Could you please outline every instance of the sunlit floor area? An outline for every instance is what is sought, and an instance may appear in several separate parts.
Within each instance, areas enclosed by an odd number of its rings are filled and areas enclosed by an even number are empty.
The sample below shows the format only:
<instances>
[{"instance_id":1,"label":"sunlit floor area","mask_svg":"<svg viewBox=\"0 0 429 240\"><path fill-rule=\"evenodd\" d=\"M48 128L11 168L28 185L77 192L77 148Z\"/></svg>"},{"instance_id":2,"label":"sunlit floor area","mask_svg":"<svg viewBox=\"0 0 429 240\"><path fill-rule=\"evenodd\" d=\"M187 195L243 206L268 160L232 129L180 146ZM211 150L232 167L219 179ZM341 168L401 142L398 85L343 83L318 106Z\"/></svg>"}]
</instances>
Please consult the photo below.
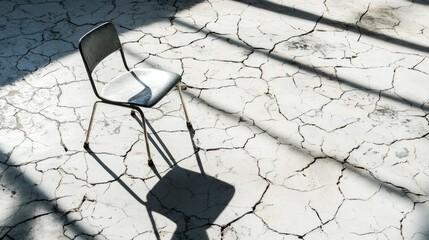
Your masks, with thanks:
<instances>
[{"instance_id":1,"label":"sunlit floor area","mask_svg":"<svg viewBox=\"0 0 429 240\"><path fill-rule=\"evenodd\" d=\"M429 240L429 2L422 0L369 1L313 0L308 1L256 0L110 0L56 0L48 1L17 0L0 2L0 239L145 239L222 239L277 240L386 239ZM180 74L183 82L182 94L192 127L187 127L178 89L174 89L152 108L142 108L145 117L130 114L130 109L100 103L95 113L88 148L83 148L94 102L98 100L92 88L78 48L82 36L103 21L111 21L117 28L129 66L133 68L156 68ZM124 70L119 53L113 53L95 68L96 87L100 89ZM149 165L143 126L145 119L154 167Z\"/></svg>"}]
</instances>

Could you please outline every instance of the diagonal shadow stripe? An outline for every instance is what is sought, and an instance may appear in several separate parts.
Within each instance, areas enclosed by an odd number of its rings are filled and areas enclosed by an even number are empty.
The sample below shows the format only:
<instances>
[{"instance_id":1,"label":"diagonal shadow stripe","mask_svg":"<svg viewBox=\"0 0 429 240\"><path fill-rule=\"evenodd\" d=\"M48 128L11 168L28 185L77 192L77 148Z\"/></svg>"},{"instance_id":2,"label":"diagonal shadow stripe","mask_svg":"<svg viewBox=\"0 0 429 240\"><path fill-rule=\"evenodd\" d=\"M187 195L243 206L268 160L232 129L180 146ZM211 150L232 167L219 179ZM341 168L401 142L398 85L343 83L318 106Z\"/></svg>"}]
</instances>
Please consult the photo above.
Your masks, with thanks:
<instances>
[{"instance_id":1,"label":"diagonal shadow stripe","mask_svg":"<svg viewBox=\"0 0 429 240\"><path fill-rule=\"evenodd\" d=\"M0 88L21 80L35 71L45 67L76 52L80 37L99 23L105 21L112 21L118 28L119 33L128 32L140 27L167 20L179 12L190 8L204 1L202 0L169 0L147 1L101 0L99 1L67 1L59 3L55 1L37 1L33 3L13 1L0 1L0 51ZM109 12L101 15L96 12L110 7L113 9ZM60 13L50 5L61 9ZM83 66L82 61L75 64ZM45 12L43 16L38 15ZM114 14L119 11L119 15Z\"/></svg>"},{"instance_id":2,"label":"diagonal shadow stripe","mask_svg":"<svg viewBox=\"0 0 429 240\"><path fill-rule=\"evenodd\" d=\"M425 5L429 5L429 0L406 0L413 3Z\"/></svg>"},{"instance_id":3,"label":"diagonal shadow stripe","mask_svg":"<svg viewBox=\"0 0 429 240\"><path fill-rule=\"evenodd\" d=\"M421 108L424 112L429 112L429 105L424 105L410 98L404 97L400 97L394 94L388 92L376 90L365 86L361 84L352 81L348 79L336 76L336 78L332 80L332 75L328 72L310 66L288 57L273 53L270 53L260 49L256 49L237 40L221 35L216 35L216 37L226 42L239 47L244 48L253 52L257 52L266 55L270 59L271 59L294 66L296 66L300 69L308 73L317 75L323 77L327 80L332 81L336 81L336 80L340 83L356 89L364 91L377 96L383 97L408 106ZM194 30L199 30L203 34L207 35L210 34L215 35L215 34L204 28L200 29L179 19L175 19L174 22L185 27L190 28Z\"/></svg>"},{"instance_id":4,"label":"diagonal shadow stripe","mask_svg":"<svg viewBox=\"0 0 429 240\"><path fill-rule=\"evenodd\" d=\"M207 107L218 111L224 113L223 116L230 118L234 120L239 119L255 127L272 138L277 140L279 143L292 146L297 150L303 155L311 155L308 151L303 148L295 143L290 142L290 141L277 132L270 129L266 129L263 127L245 117L244 118L236 113L229 113L224 110L228 103L223 104L219 102L214 103L210 102L198 95L192 92L188 91L182 92L192 98L199 99L202 104ZM378 184L387 189L396 195L400 197L407 198L413 200L411 196L421 196L420 194L414 193L410 190L404 187L395 185L391 183L383 181L374 177L369 175L367 170L359 166L354 165L335 158L326 156L326 157L343 165L344 168L351 171L367 181L374 182L372 183ZM412 194L409 196L407 195Z\"/></svg>"},{"instance_id":5,"label":"diagonal shadow stripe","mask_svg":"<svg viewBox=\"0 0 429 240\"><path fill-rule=\"evenodd\" d=\"M268 1L264 1L255 3L251 1L245 0L233 0L245 4L249 4L254 7L293 17L309 21L315 21L320 18L321 18L318 23L330 26L344 29L348 31L356 33L365 35L369 37L385 41L386 42L400 46L424 52L429 54L429 46L423 45L406 40L397 38L359 26L355 24L346 23L336 20L317 15L309 12L297 9L291 7Z\"/></svg>"},{"instance_id":6,"label":"diagonal shadow stripe","mask_svg":"<svg viewBox=\"0 0 429 240\"><path fill-rule=\"evenodd\" d=\"M3 169L4 164L0 164L0 182L2 187L6 187L15 191L20 198L16 201L24 201L18 207L16 212L8 217L0 226L0 239L15 239L8 234L18 228L18 234L23 234L22 231L29 231L32 229L33 221L40 217L52 215L61 221L56 224L62 224L62 225L65 232L65 227L78 236L92 236L91 231L70 216L73 210L66 210L57 204L58 198L50 198L46 192L23 171L19 167L13 166L8 166ZM13 184L5 186L3 184L6 179L13 180ZM35 215L36 209L42 209L42 213ZM0 150L0 156L5 154ZM14 162L9 159L9 163ZM34 207L25 207L30 205ZM24 236L26 237L31 238L31 236Z\"/></svg>"}]
</instances>

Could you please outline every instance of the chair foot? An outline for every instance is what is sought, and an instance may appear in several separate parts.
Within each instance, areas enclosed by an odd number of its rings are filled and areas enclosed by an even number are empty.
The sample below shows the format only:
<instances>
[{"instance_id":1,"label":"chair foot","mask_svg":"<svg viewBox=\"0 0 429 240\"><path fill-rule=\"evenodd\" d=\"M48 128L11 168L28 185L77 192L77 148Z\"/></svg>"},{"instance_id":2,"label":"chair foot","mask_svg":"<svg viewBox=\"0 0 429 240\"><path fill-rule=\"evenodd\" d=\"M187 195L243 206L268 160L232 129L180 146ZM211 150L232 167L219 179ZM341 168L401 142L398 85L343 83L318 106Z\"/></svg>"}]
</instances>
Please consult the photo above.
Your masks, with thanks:
<instances>
[{"instance_id":1,"label":"chair foot","mask_svg":"<svg viewBox=\"0 0 429 240\"><path fill-rule=\"evenodd\" d=\"M154 167L154 164L152 159L149 159L148 162L149 167Z\"/></svg>"},{"instance_id":2,"label":"chair foot","mask_svg":"<svg viewBox=\"0 0 429 240\"><path fill-rule=\"evenodd\" d=\"M186 125L187 125L188 129L192 129L193 127L191 123L189 122L187 122Z\"/></svg>"},{"instance_id":3,"label":"chair foot","mask_svg":"<svg viewBox=\"0 0 429 240\"><path fill-rule=\"evenodd\" d=\"M83 149L88 149L89 147L89 142L85 142L83 146L85 148Z\"/></svg>"},{"instance_id":4,"label":"chair foot","mask_svg":"<svg viewBox=\"0 0 429 240\"><path fill-rule=\"evenodd\" d=\"M181 82L180 86L180 90L186 90L188 86L182 82Z\"/></svg>"},{"instance_id":5,"label":"chair foot","mask_svg":"<svg viewBox=\"0 0 429 240\"><path fill-rule=\"evenodd\" d=\"M130 114L131 114L132 117L135 117L136 115L136 111L134 110L132 110Z\"/></svg>"}]
</instances>

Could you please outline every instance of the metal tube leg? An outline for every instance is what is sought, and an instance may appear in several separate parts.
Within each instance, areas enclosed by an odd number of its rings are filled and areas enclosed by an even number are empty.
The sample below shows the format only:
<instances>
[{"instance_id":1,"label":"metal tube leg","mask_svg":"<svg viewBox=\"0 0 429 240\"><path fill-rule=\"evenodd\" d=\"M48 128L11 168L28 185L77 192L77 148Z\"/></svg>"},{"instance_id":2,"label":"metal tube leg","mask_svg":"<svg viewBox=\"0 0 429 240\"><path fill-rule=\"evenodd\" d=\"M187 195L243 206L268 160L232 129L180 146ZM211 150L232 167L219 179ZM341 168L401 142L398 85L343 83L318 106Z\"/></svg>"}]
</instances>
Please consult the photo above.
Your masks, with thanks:
<instances>
[{"instance_id":1,"label":"metal tube leg","mask_svg":"<svg viewBox=\"0 0 429 240\"><path fill-rule=\"evenodd\" d=\"M181 85L181 81L179 81L177 85L177 86L179 93L182 104L184 110L186 122L188 126L191 125L189 119L187 112L186 107L184 103L182 94Z\"/></svg>"},{"instance_id":2,"label":"metal tube leg","mask_svg":"<svg viewBox=\"0 0 429 240\"><path fill-rule=\"evenodd\" d=\"M91 131L93 119L96 111L97 105L100 102L98 101L94 103L92 112L89 124L87 131L86 138L84 144L84 148L88 148L89 147L89 143L88 141Z\"/></svg>"},{"instance_id":3,"label":"metal tube leg","mask_svg":"<svg viewBox=\"0 0 429 240\"><path fill-rule=\"evenodd\" d=\"M145 140L147 153L148 155L148 165L150 166L154 166L153 161L151 157L151 155L149 145L148 135L146 125L146 120L142 111L140 110L142 109L138 109L138 111L140 114L142 118L142 122L144 133Z\"/></svg>"}]
</instances>

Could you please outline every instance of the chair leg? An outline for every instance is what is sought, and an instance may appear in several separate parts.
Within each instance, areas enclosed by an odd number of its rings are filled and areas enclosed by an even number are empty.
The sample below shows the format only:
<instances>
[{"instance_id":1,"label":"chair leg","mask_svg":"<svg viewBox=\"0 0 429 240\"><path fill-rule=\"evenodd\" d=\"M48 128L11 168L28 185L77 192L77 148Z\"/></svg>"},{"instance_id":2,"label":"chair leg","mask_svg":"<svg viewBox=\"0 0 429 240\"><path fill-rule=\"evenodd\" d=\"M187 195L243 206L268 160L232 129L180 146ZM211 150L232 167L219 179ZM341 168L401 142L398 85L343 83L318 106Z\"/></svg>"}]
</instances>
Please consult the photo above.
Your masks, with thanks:
<instances>
[{"instance_id":1,"label":"chair leg","mask_svg":"<svg viewBox=\"0 0 429 240\"><path fill-rule=\"evenodd\" d=\"M145 141L146 145L146 148L148 156L148 165L150 166L154 166L153 159L152 161L149 145L148 135L146 125L146 120L143 113L141 109L137 108L139 109L136 109L139 113L141 115L143 128L144 132Z\"/></svg>"},{"instance_id":2,"label":"chair leg","mask_svg":"<svg viewBox=\"0 0 429 240\"><path fill-rule=\"evenodd\" d=\"M89 124L87 131L86 138L83 146L84 148L88 148L89 147L89 143L88 141L91 131L93 120L94 116L96 111L97 105L99 102L100 101L96 101L93 105L93 108Z\"/></svg>"},{"instance_id":3,"label":"chair leg","mask_svg":"<svg viewBox=\"0 0 429 240\"><path fill-rule=\"evenodd\" d=\"M180 99L184 110L186 122L187 126L190 127L192 126L189 120L189 118L187 112L186 107L184 103L182 94L181 85L181 81L179 81L177 85L177 86L179 93Z\"/></svg>"}]
</instances>

